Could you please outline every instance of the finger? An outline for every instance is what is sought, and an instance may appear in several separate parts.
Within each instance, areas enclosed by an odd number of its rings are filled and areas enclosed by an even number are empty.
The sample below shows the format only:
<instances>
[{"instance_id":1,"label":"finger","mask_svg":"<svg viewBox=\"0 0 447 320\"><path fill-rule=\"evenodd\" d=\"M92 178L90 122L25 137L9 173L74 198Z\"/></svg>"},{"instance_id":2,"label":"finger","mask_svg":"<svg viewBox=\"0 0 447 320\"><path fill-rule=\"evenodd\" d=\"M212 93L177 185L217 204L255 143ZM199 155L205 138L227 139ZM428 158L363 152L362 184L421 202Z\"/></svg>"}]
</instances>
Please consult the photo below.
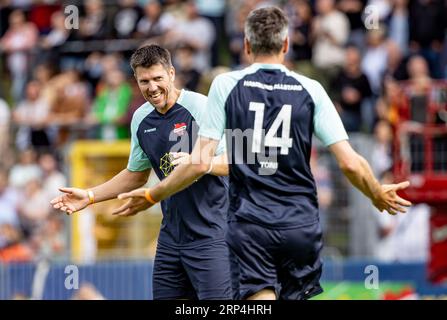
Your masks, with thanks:
<instances>
[{"instance_id":1,"label":"finger","mask_svg":"<svg viewBox=\"0 0 447 320\"><path fill-rule=\"evenodd\" d=\"M57 197L53 199L50 201L50 204L54 205L55 204L62 201L62 197Z\"/></svg>"},{"instance_id":2,"label":"finger","mask_svg":"<svg viewBox=\"0 0 447 320\"><path fill-rule=\"evenodd\" d=\"M397 213L406 213L407 211L407 209L396 204L395 204L391 206L393 210Z\"/></svg>"},{"instance_id":3,"label":"finger","mask_svg":"<svg viewBox=\"0 0 447 320\"><path fill-rule=\"evenodd\" d=\"M176 166L180 164L181 162L181 158L174 160L171 162L173 166Z\"/></svg>"},{"instance_id":4,"label":"finger","mask_svg":"<svg viewBox=\"0 0 447 320\"><path fill-rule=\"evenodd\" d=\"M408 207L412 206L412 203L411 202L406 200L402 198L397 196L396 200L396 204L397 203L400 205Z\"/></svg>"},{"instance_id":5,"label":"finger","mask_svg":"<svg viewBox=\"0 0 447 320\"><path fill-rule=\"evenodd\" d=\"M131 213L131 211L129 207L128 209L124 210L124 211L116 215L120 216L124 216L125 217L130 215Z\"/></svg>"},{"instance_id":6,"label":"finger","mask_svg":"<svg viewBox=\"0 0 447 320\"><path fill-rule=\"evenodd\" d=\"M144 197L144 189L138 189L127 193L123 193L119 195L118 194L118 199L122 200L135 197Z\"/></svg>"},{"instance_id":7,"label":"finger","mask_svg":"<svg viewBox=\"0 0 447 320\"><path fill-rule=\"evenodd\" d=\"M60 210L63 211L67 211L68 210L67 205L66 207L65 205L61 207Z\"/></svg>"},{"instance_id":8,"label":"finger","mask_svg":"<svg viewBox=\"0 0 447 320\"><path fill-rule=\"evenodd\" d=\"M395 190L402 190L410 186L410 182L409 181L405 181L403 182L402 182L398 184L395 186Z\"/></svg>"},{"instance_id":9,"label":"finger","mask_svg":"<svg viewBox=\"0 0 447 320\"><path fill-rule=\"evenodd\" d=\"M118 208L117 208L112 211L112 215L116 215L120 213L129 208L129 202L127 202L127 203L123 205Z\"/></svg>"},{"instance_id":10,"label":"finger","mask_svg":"<svg viewBox=\"0 0 447 320\"><path fill-rule=\"evenodd\" d=\"M386 210L389 214L394 215L398 214L397 213L397 212L392 209L394 208L388 207Z\"/></svg>"},{"instance_id":11,"label":"finger","mask_svg":"<svg viewBox=\"0 0 447 320\"><path fill-rule=\"evenodd\" d=\"M66 204L67 210L68 210L72 212L78 211L77 210L72 204L68 203Z\"/></svg>"},{"instance_id":12,"label":"finger","mask_svg":"<svg viewBox=\"0 0 447 320\"><path fill-rule=\"evenodd\" d=\"M127 199L132 197L132 192L127 192L129 193L123 193L119 194L117 198L121 200Z\"/></svg>"},{"instance_id":13,"label":"finger","mask_svg":"<svg viewBox=\"0 0 447 320\"><path fill-rule=\"evenodd\" d=\"M61 202L59 202L53 205L54 210L55 209L60 209L64 204Z\"/></svg>"}]
</instances>

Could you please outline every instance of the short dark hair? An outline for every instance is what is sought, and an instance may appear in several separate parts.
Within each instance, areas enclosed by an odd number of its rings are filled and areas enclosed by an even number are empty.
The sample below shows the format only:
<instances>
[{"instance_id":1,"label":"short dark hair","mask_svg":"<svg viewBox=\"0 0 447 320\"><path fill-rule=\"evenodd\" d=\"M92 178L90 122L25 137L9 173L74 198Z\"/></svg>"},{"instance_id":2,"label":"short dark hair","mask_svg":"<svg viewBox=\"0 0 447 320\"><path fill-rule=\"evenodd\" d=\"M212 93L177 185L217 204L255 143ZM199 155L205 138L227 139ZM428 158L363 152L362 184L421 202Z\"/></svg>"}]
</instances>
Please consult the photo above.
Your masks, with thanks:
<instances>
[{"instance_id":1,"label":"short dark hair","mask_svg":"<svg viewBox=\"0 0 447 320\"><path fill-rule=\"evenodd\" d=\"M250 12L245 23L245 36L250 44L251 49L255 55L266 54L279 53L283 46L283 43L287 36L288 30L288 19L282 10L277 7L261 7L263 8L256 9Z\"/></svg>"},{"instance_id":2,"label":"short dark hair","mask_svg":"<svg viewBox=\"0 0 447 320\"><path fill-rule=\"evenodd\" d=\"M159 64L163 66L167 69L171 68L172 66L171 56L168 50L157 45L147 45L136 50L132 55L130 61L131 66L133 71L136 72L137 67L149 68L154 65Z\"/></svg>"}]
</instances>

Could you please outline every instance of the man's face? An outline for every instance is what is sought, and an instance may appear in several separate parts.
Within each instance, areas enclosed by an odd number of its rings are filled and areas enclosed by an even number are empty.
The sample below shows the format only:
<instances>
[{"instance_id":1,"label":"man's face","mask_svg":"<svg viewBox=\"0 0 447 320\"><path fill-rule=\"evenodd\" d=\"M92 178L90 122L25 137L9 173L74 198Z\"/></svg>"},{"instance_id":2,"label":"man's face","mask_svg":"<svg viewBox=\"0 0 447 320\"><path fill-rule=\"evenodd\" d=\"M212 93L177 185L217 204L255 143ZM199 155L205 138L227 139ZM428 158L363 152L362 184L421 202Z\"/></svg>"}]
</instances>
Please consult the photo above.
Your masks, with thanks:
<instances>
[{"instance_id":1,"label":"man's face","mask_svg":"<svg viewBox=\"0 0 447 320\"><path fill-rule=\"evenodd\" d=\"M162 64L157 64L147 68L141 67L137 67L135 71L135 76L139 87L145 99L157 109L162 109L169 105L170 99L170 95L173 90L173 84L175 76L174 68L166 69Z\"/></svg>"}]
</instances>

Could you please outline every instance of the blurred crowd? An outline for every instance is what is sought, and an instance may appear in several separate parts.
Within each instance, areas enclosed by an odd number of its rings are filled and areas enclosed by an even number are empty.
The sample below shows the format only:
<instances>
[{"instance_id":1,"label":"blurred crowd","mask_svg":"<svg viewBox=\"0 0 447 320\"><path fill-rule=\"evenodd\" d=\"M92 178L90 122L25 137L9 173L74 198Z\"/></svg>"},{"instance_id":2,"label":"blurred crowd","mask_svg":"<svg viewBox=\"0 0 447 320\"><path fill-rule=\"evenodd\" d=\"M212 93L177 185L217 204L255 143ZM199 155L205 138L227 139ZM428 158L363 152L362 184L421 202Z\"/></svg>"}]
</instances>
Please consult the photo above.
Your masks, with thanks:
<instances>
[{"instance_id":1,"label":"blurred crowd","mask_svg":"<svg viewBox=\"0 0 447 320\"><path fill-rule=\"evenodd\" d=\"M69 143L78 139L100 139L110 141L129 138L129 126L133 112L144 102L133 77L128 61L133 50L146 43L156 43L172 50L177 86L206 93L214 76L223 71L242 68L248 64L243 51L243 26L248 12L258 6L276 4L284 9L290 20L290 50L286 62L289 68L320 81L329 93L349 134L366 134L373 142L372 163L375 176L389 178L392 163L392 142L395 126L399 121L399 107L404 93L402 82L415 95L424 94L432 83L447 79L447 3L443 0L191 0L99 0L74 1L40 0L0 0L0 186L0 262L10 259L6 249L19 245L12 253L28 260L44 251L63 252L65 244L62 221L49 207L48 201L67 180L59 171L64 164L58 161ZM322 161L315 161L314 169L323 213L332 205L334 186L328 166ZM378 221L377 228L382 238L391 234L396 227L385 221Z\"/></svg>"}]
</instances>

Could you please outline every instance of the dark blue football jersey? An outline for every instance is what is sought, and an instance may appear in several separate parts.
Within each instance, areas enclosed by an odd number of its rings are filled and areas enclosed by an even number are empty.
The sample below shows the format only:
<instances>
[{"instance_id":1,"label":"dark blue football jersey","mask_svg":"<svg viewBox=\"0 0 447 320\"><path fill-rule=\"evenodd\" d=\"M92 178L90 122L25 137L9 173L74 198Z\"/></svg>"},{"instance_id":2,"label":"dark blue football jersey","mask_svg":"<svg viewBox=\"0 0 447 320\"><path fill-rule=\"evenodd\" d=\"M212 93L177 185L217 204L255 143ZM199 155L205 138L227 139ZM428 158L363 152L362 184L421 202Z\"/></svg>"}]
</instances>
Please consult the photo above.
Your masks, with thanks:
<instances>
[{"instance_id":1,"label":"dark blue football jersey","mask_svg":"<svg viewBox=\"0 0 447 320\"><path fill-rule=\"evenodd\" d=\"M207 119L200 129L200 136L220 140L225 130L230 165L230 219L245 220L267 226L281 228L292 228L312 224L318 220L318 206L316 188L309 162L311 151L313 133L327 146L348 138L336 109L327 94L319 83L290 71L284 65L272 64L254 64L244 70L226 73L218 76L213 82L208 97Z\"/></svg>"},{"instance_id":2,"label":"dark blue football jersey","mask_svg":"<svg viewBox=\"0 0 447 320\"><path fill-rule=\"evenodd\" d=\"M145 103L134 114L131 127L132 135L132 143L128 166L129 171L140 171L152 168L161 181L168 176L173 169L169 152L191 152L197 137L198 130L203 120L207 102L206 96L193 92L182 90L177 102L164 114L159 113L151 104ZM223 240L226 225L228 206L228 178L205 175L186 189L161 202L163 217L159 241L165 245L177 247L188 247L198 245L206 241ZM224 141L216 154L223 152L225 148Z\"/></svg>"}]
</instances>

